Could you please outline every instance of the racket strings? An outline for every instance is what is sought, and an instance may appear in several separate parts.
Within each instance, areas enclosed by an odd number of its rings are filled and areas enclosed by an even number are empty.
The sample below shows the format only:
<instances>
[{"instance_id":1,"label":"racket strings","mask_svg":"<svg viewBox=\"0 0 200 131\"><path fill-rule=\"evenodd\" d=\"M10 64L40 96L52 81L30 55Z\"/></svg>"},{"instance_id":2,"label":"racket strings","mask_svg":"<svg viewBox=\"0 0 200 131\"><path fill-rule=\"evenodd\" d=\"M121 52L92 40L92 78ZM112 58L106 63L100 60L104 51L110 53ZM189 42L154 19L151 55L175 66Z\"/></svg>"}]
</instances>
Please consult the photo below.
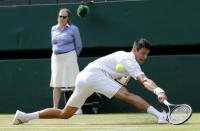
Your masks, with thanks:
<instances>
[{"instance_id":1,"label":"racket strings","mask_svg":"<svg viewBox=\"0 0 200 131\"><path fill-rule=\"evenodd\" d=\"M170 116L171 121L176 124L177 122L177 124L183 122L188 119L191 115L191 108L186 105L180 105L182 106L177 106L172 109Z\"/></svg>"}]
</instances>

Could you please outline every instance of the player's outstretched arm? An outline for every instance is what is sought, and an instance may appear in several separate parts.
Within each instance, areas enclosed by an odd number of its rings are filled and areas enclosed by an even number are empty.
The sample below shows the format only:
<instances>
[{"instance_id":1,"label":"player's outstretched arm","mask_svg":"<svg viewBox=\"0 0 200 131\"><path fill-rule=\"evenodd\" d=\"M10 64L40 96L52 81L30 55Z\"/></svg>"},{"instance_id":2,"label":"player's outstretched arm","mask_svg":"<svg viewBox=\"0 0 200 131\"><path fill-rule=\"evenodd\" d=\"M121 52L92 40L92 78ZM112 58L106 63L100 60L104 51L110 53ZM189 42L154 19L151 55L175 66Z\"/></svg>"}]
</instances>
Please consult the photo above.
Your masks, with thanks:
<instances>
[{"instance_id":1,"label":"player's outstretched arm","mask_svg":"<svg viewBox=\"0 0 200 131\"><path fill-rule=\"evenodd\" d=\"M167 100L166 94L165 96L165 91L161 88L156 85L155 82L148 78L143 74L142 74L138 76L137 79L139 81L143 84L145 88L157 95L158 97L159 102L163 102L166 98Z\"/></svg>"}]
</instances>

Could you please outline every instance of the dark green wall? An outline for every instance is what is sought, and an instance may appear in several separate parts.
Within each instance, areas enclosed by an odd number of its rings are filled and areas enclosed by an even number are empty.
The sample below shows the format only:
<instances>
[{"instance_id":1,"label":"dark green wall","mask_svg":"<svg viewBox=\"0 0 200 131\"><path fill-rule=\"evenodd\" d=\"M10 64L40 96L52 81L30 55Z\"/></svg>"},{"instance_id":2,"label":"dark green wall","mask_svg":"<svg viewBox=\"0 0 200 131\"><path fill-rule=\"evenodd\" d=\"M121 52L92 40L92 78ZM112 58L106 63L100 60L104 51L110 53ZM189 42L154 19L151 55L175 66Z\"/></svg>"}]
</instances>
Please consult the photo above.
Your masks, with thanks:
<instances>
[{"instance_id":1,"label":"dark green wall","mask_svg":"<svg viewBox=\"0 0 200 131\"><path fill-rule=\"evenodd\" d=\"M153 46L168 46L178 46L199 45L200 41L200 19L199 15L200 9L199 7L200 1L178 0L149 0L143 1L103 3L94 4L90 6L90 13L86 18L81 18L76 15L77 4L72 4L33 6L20 6L0 7L0 35L1 39L0 48L0 53L13 53L17 55L23 50L28 51L32 49L31 53L38 53L38 50L46 49L51 50L50 32L51 26L56 24L57 14L58 10L62 7L67 7L71 9L73 23L79 26L84 45L84 49L89 48L96 51L101 47L105 47L107 50L111 50L115 47L123 47L121 48L131 47L133 39L140 37L147 37L153 44ZM50 56L44 59L40 58L30 58L25 57L26 53L24 53L25 60L22 55L19 60L8 56L0 60L0 81L1 85L0 98L0 113L13 113L17 108L28 112L48 107L52 105L52 90L49 86L50 76ZM200 64L200 54L195 54L189 53L192 55L173 55L157 54L157 56L152 56L143 66L144 72L160 86L166 90L170 101L174 103L187 103L191 105L195 111L200 111L200 106L197 104L199 99L198 94L200 85L198 81L198 77ZM103 106L100 112L127 112L136 111L136 109L127 104L117 100L114 100L110 103L107 98L103 97ZM130 90L146 98L151 103L157 107L160 107L156 100L156 96L145 90L143 86L132 79L130 86ZM93 54L89 54L88 57L79 57L80 68L83 69L88 63L96 58Z\"/></svg>"},{"instance_id":2,"label":"dark green wall","mask_svg":"<svg viewBox=\"0 0 200 131\"><path fill-rule=\"evenodd\" d=\"M0 71L1 73L0 78L1 88L0 97L1 95L0 103L2 104L0 108L0 113L7 112L13 112L17 109L28 111L32 111L52 106L52 90L49 86L50 74L50 59L36 59L34 60L4 60L0 61ZM168 97L171 102L178 103L187 103L191 105L195 111L200 111L200 106L197 104L199 99L199 81L198 74L200 73L199 69L200 65L200 55L174 55L170 56L150 56L146 63L142 67L147 76L151 78L161 87L166 90ZM113 100L111 101L104 97L103 98L103 105L100 111L103 112L129 112L136 111L135 108L121 101L117 100ZM161 109L158 105L155 95L147 91L141 84L136 81L132 80L129 85L129 89L133 92L142 96L147 99L150 103ZM89 58L79 58L80 69L83 69L87 64L95 59L95 57L91 57Z\"/></svg>"},{"instance_id":3,"label":"dark green wall","mask_svg":"<svg viewBox=\"0 0 200 131\"><path fill-rule=\"evenodd\" d=\"M43 49L50 48L50 32L51 26L57 23L57 12L62 7L67 7L71 9L73 22L80 27L81 34L83 39L84 47L101 47L108 46L114 47L119 46L123 47L126 46L130 47L130 45L135 38L141 37L145 37L151 40L154 45L175 45L196 44L200 42L199 33L200 35L200 9L199 7L200 1L196 1L182 0L181 2L178 0L148 0L146 1L118 2L94 4L90 6L90 12L89 16L85 18L81 18L76 15L77 4L54 5L32 6L22 6L0 7L0 15L1 19L0 26L1 31L0 32L1 39L0 50L36 49Z\"/></svg>"}]
</instances>

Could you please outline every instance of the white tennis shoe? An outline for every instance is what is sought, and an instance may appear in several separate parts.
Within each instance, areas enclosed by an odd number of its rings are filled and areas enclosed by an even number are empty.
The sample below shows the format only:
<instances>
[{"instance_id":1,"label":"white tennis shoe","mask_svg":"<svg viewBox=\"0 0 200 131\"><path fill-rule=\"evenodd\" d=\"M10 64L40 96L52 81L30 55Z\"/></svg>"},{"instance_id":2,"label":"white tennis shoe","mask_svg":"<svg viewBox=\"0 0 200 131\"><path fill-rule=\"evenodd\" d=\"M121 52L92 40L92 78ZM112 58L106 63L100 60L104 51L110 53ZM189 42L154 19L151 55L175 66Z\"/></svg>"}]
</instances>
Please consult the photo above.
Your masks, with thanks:
<instances>
[{"instance_id":1,"label":"white tennis shoe","mask_svg":"<svg viewBox=\"0 0 200 131\"><path fill-rule=\"evenodd\" d=\"M22 124L28 122L26 118L26 113L22 112L18 110L17 109L15 116L14 115L13 125L17 125Z\"/></svg>"},{"instance_id":2,"label":"white tennis shoe","mask_svg":"<svg viewBox=\"0 0 200 131\"><path fill-rule=\"evenodd\" d=\"M168 124L169 123L167 119L167 114L164 110L159 117L157 123L160 124Z\"/></svg>"}]
</instances>

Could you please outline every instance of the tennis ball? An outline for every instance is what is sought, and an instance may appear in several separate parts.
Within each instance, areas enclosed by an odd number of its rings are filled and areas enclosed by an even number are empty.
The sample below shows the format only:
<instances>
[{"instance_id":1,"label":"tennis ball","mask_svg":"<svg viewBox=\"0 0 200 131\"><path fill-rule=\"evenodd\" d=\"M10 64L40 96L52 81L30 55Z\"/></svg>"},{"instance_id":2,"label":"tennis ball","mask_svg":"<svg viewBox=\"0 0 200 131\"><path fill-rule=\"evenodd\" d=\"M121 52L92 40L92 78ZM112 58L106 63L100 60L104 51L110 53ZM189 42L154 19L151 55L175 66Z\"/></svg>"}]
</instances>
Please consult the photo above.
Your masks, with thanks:
<instances>
[{"instance_id":1,"label":"tennis ball","mask_svg":"<svg viewBox=\"0 0 200 131\"><path fill-rule=\"evenodd\" d=\"M115 67L118 72L122 72L124 69L123 65L121 64L117 64L116 67Z\"/></svg>"},{"instance_id":2,"label":"tennis ball","mask_svg":"<svg viewBox=\"0 0 200 131\"><path fill-rule=\"evenodd\" d=\"M86 5L79 5L77 10L77 14L78 16L83 17L87 16L90 10L88 6Z\"/></svg>"}]
</instances>

